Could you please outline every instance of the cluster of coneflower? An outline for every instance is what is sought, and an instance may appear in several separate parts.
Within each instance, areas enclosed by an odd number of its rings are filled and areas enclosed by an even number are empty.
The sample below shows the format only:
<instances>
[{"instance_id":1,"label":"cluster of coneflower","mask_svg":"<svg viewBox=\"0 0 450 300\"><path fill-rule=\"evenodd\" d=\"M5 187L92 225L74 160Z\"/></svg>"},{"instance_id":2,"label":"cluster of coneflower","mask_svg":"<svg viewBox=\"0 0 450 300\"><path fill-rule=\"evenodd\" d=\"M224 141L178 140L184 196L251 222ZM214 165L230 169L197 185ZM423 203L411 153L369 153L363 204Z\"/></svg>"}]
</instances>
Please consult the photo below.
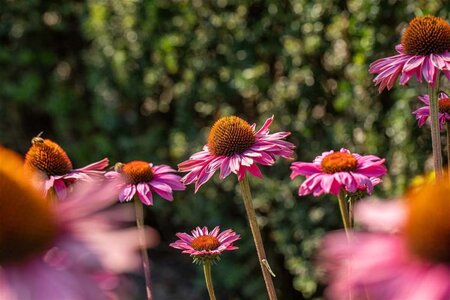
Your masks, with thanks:
<instances>
[{"instance_id":1,"label":"cluster of coneflower","mask_svg":"<svg viewBox=\"0 0 450 300\"><path fill-rule=\"evenodd\" d=\"M23 163L19 155L0 147L0 299L104 299L120 292L120 273L134 270L141 261L146 281L147 298L152 299L149 257L146 250L151 243L150 232L144 225L144 205L152 206L155 194L169 201L173 201L173 191L185 191L186 185L195 184L195 192L219 171L219 179L236 174L269 299L278 299L273 280L274 274L267 259L252 200L248 175L264 178L259 166L273 166L279 157L291 160L295 146L286 140L290 132L269 133L273 117L267 119L260 129L235 116L226 116L217 120L212 127L203 149L178 165L178 171L187 173L181 178L171 166L153 164L143 160L117 163L106 172L109 162L107 158L75 170L67 154L57 143L39 136L34 138ZM406 193L405 201L378 202L374 200L355 203L372 192L387 172L385 160L373 155L360 155L343 148L324 152L311 162L292 162L291 180L300 175L306 177L299 187L299 196L330 194L337 196L345 233L330 234L325 239L319 261L330 272L330 284L327 294L332 299L418 299L422 296L431 299L450 299L450 186L442 171L440 131L445 125L450 137L450 97L438 87L441 72L450 79L450 25L441 18L426 16L413 19L405 30L400 44L396 48L399 54L378 60L371 65L370 72L379 74L374 80L380 91L392 88L399 76L401 84L406 84L413 75L421 82L425 79L429 93L418 98L427 105L414 112L420 127L431 119L432 144L436 181ZM194 261L202 265L210 299L215 299L210 267L219 261L223 252L238 249L234 244L241 237L230 228L221 232L218 226L211 230L205 227L197 227L190 233L177 233L179 239L169 245L191 255ZM134 201L137 229L118 228L115 224L118 214L111 206L118 200L122 202ZM367 231L361 232L355 229L355 222ZM141 252L140 260L135 254L139 248Z\"/></svg>"}]
</instances>

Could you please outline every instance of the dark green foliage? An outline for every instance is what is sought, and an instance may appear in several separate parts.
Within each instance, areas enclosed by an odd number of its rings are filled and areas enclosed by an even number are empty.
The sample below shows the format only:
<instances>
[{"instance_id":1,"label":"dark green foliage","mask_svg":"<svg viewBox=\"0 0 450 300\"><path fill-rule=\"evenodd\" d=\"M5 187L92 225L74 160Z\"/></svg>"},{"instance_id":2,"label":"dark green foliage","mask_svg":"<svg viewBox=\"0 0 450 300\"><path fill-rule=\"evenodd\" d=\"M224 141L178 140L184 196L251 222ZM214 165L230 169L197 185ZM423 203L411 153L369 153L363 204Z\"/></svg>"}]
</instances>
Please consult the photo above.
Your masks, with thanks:
<instances>
[{"instance_id":1,"label":"dark green foliage","mask_svg":"<svg viewBox=\"0 0 450 300\"><path fill-rule=\"evenodd\" d=\"M386 158L390 176L375 191L380 196L399 195L414 175L420 174L426 169L431 150L428 129L418 129L411 113L419 104L415 96L426 91L412 80L409 87L398 87L379 95L368 72L368 65L376 59L393 54L404 26L416 15L428 13L449 18L444 1L313 1L297 0L239 1L227 0L209 1L123 0L51 1L37 0L19 1L5 0L0 7L0 142L24 154L32 137L41 131L65 148L77 168L107 155L112 163L137 159L174 166L201 148L206 141L208 128L219 116L235 114L260 126L266 118L275 115L272 131L292 131L291 141L297 145L296 160L310 161L323 151L345 147L362 154L374 154ZM289 162L280 161L274 168L263 168L265 180L250 180L272 268L278 276L275 280L281 299L318 298L324 292L313 269L316 249L325 231L341 227L336 201L330 197L297 197L297 189L302 179L289 180ZM200 225L231 227L243 237L237 244L241 250L224 254L221 262L212 269L219 296L235 299L264 299L265 292L243 206L237 189L235 175L221 182L216 178L194 195L192 187L177 193L172 204L157 197L155 206L148 209L148 222L162 233L163 247L175 240L175 231L186 231ZM197 268L195 288L203 289L201 270Z\"/></svg>"}]
</instances>

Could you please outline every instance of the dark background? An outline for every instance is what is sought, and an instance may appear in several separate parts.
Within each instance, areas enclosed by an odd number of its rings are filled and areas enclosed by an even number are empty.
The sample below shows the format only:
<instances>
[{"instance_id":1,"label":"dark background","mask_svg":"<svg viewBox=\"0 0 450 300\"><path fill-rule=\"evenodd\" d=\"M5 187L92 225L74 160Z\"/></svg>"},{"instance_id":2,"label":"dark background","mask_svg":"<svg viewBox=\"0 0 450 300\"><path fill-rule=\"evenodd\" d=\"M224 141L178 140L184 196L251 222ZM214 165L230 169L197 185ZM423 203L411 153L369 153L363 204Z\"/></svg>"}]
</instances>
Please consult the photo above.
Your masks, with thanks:
<instances>
[{"instance_id":1,"label":"dark background","mask_svg":"<svg viewBox=\"0 0 450 300\"><path fill-rule=\"evenodd\" d=\"M137 159L175 166L200 149L206 141L209 126L220 116L234 114L261 126L267 117L275 115L272 131L292 131L289 141L296 145L296 160L309 161L324 151L345 147L362 154L374 154L387 159L389 174L376 190L378 196L399 196L413 177L427 170L431 152L429 132L426 127L419 129L411 113L420 105L416 97L427 90L412 80L409 87L396 87L379 95L368 71L369 64L379 58L396 54L393 47L399 42L402 30L415 15L430 14L448 18L449 8L441 1L293 1L219 1L115 0L64 1L32 0L22 1L4 0L0 6L0 143L24 154L29 146L31 138L41 131L66 149L76 168L108 156L112 163ZM213 279L219 299L265 299L265 290L234 175L220 182L216 177L194 195L192 185L184 192L176 192L173 204L157 198L154 206L147 209L147 223L159 231L162 241L159 247L150 251L155 299L206 299L202 268L192 265L190 258L167 246L179 231L188 231L199 225L221 225L223 229L231 228L242 235L238 251L223 254L221 263L213 268ZM322 235L327 231L341 227L336 200L331 197L297 197L297 188L303 179L289 180L289 162L279 160L275 166L262 168L265 180L251 179L254 200L270 261L277 276L275 282L280 299L321 299L324 285L319 283L320 272L314 269L314 257ZM136 292L143 296L143 288Z\"/></svg>"}]
</instances>

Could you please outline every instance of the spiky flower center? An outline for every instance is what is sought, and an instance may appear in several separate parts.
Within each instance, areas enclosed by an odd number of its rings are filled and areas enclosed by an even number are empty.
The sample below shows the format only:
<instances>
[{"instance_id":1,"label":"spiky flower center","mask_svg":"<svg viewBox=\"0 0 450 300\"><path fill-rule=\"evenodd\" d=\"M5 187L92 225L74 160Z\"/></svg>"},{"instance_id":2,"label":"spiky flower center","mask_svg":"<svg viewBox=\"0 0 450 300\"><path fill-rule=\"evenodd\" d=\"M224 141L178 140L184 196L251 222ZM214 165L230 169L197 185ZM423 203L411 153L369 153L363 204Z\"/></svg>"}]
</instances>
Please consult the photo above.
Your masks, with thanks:
<instances>
[{"instance_id":1,"label":"spiky flower center","mask_svg":"<svg viewBox=\"0 0 450 300\"><path fill-rule=\"evenodd\" d=\"M321 163L321 167L322 171L326 173L331 174L338 172L344 172L355 171L358 165L357 160L352 154L344 152L334 152L324 157Z\"/></svg>"},{"instance_id":2,"label":"spiky flower center","mask_svg":"<svg viewBox=\"0 0 450 300\"><path fill-rule=\"evenodd\" d=\"M450 199L448 196L450 193L450 185L446 182L439 182L431 185L428 185L416 192L412 192L407 198L408 202L408 212L405 229L407 244L413 253L422 258L429 261L438 262L450 263Z\"/></svg>"},{"instance_id":3,"label":"spiky flower center","mask_svg":"<svg viewBox=\"0 0 450 300\"><path fill-rule=\"evenodd\" d=\"M32 186L23 173L23 165L19 156L10 151L0 147L0 264L9 263L20 262L49 248L57 235L57 226L55 217L47 201Z\"/></svg>"},{"instance_id":4,"label":"spiky flower center","mask_svg":"<svg viewBox=\"0 0 450 300\"><path fill-rule=\"evenodd\" d=\"M255 142L255 135L250 125L245 121L235 116L226 116L228 117L223 117L216 121L210 131L208 139L208 148L213 155L222 156L230 156L242 153L250 148Z\"/></svg>"},{"instance_id":5,"label":"spiky flower center","mask_svg":"<svg viewBox=\"0 0 450 300\"><path fill-rule=\"evenodd\" d=\"M439 105L439 112L442 113L450 113L450 98L442 98L444 99L440 99L438 103Z\"/></svg>"},{"instance_id":6,"label":"spiky flower center","mask_svg":"<svg viewBox=\"0 0 450 300\"><path fill-rule=\"evenodd\" d=\"M404 48L405 53L412 55L426 55L443 53L446 51L450 51L450 25L442 18L431 16L420 16L413 19L403 33L401 41Z\"/></svg>"},{"instance_id":7,"label":"spiky flower center","mask_svg":"<svg viewBox=\"0 0 450 300\"><path fill-rule=\"evenodd\" d=\"M192 240L191 244L192 248L199 251L204 250L212 250L216 249L220 246L220 242L219 241L216 237L208 235L203 235L205 236L200 236Z\"/></svg>"},{"instance_id":8,"label":"spiky flower center","mask_svg":"<svg viewBox=\"0 0 450 300\"><path fill-rule=\"evenodd\" d=\"M151 181L154 175L153 171L149 163L144 161L132 161L122 165L121 171L128 183L134 184L145 183Z\"/></svg>"},{"instance_id":9,"label":"spiky flower center","mask_svg":"<svg viewBox=\"0 0 450 300\"><path fill-rule=\"evenodd\" d=\"M28 151L25 156L25 166L31 169L41 171L48 175L46 176L64 175L68 173L73 169L72 164L67 154L59 145L48 139L44 139L37 137L32 139L32 145Z\"/></svg>"}]
</instances>

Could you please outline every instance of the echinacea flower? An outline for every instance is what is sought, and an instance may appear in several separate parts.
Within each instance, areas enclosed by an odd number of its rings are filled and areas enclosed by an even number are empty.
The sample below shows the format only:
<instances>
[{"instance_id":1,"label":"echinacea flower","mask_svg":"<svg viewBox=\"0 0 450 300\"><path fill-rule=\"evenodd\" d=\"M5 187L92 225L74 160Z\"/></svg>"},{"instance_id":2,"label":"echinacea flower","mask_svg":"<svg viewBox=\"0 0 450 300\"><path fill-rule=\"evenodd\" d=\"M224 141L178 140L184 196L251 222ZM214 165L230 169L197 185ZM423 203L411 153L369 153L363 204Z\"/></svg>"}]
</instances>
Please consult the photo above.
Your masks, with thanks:
<instances>
[{"instance_id":1,"label":"echinacea flower","mask_svg":"<svg viewBox=\"0 0 450 300\"><path fill-rule=\"evenodd\" d=\"M378 74L374 80L375 84L379 86L379 93L385 89L383 88L391 89L400 75L400 85L405 85L414 74L418 81L422 83L422 77L428 83L434 86L441 70L450 80L450 25L442 18L431 16L420 16L414 18L409 24L402 34L401 44L395 47L399 54L390 57L379 59L370 65L369 73Z\"/></svg>"},{"instance_id":2,"label":"echinacea flower","mask_svg":"<svg viewBox=\"0 0 450 300\"><path fill-rule=\"evenodd\" d=\"M308 177L301 185L298 192L300 196L311 194L318 196L324 193L338 195L340 190L343 189L347 192L352 193L359 191L365 191L370 194L373 192L373 186L381 181L380 177L386 174L387 170L384 164L385 160L373 155L366 155L364 156L351 152L343 147L339 152L331 151L325 152L321 155L316 157L312 163L302 162L293 162L291 166L292 174L291 172L291 180L300 175Z\"/></svg>"},{"instance_id":3,"label":"echinacea flower","mask_svg":"<svg viewBox=\"0 0 450 300\"><path fill-rule=\"evenodd\" d=\"M120 187L119 201L124 202L131 201L136 193L144 205L153 205L153 192L155 192L164 199L169 201L173 201L173 190L177 191L181 191L185 189L185 185L181 183L181 177L175 174L177 171L166 165L159 165L155 166L151 163L143 161L132 161L124 164L120 163L116 164L116 171L108 172L104 175L108 178L122 178L124 182Z\"/></svg>"},{"instance_id":4,"label":"echinacea flower","mask_svg":"<svg viewBox=\"0 0 450 300\"><path fill-rule=\"evenodd\" d=\"M256 124L250 125L241 118L234 116L229 116L218 119L211 129L208 138L208 143L203 148L203 150L191 156L188 160L183 162L178 165L180 172L189 172L181 179L186 185L195 183L195 192L214 175L215 172L220 169L219 179L223 179L231 173L237 174L239 182L244 179L247 171L251 174L258 177L262 177L261 171L256 164L271 166L275 163L275 159L278 155L289 160L293 153L294 145L283 140L291 134L288 132L281 132L269 134L269 127L273 121L273 116L267 120L261 128L257 131L255 130Z\"/></svg>"},{"instance_id":5,"label":"echinacea flower","mask_svg":"<svg viewBox=\"0 0 450 300\"><path fill-rule=\"evenodd\" d=\"M220 259L220 255L225 251L230 251L239 249L232 244L240 238L240 236L230 229L224 231L220 233L220 229L217 225L212 231L208 231L207 227L202 228L198 227L191 231L191 235L184 233L177 233L178 240L170 244L171 247L182 250L182 253L186 253L193 257L193 262L199 264L203 264L204 274L210 300L215 300L216 298L212 282L211 269L211 265L218 262Z\"/></svg>"},{"instance_id":6,"label":"echinacea flower","mask_svg":"<svg viewBox=\"0 0 450 300\"><path fill-rule=\"evenodd\" d=\"M438 109L439 107L438 117L440 129L442 130L447 122L450 121L450 96L444 92L440 92L438 99ZM425 95L417 97L422 101L425 105L413 112L415 115L418 122L419 127L422 127L430 116L430 100L429 95Z\"/></svg>"},{"instance_id":7,"label":"echinacea flower","mask_svg":"<svg viewBox=\"0 0 450 300\"><path fill-rule=\"evenodd\" d=\"M109 290L111 282L119 273L134 270L140 262L137 255L137 231L128 229L120 229L111 222L111 214L106 208L115 202L114 183L106 184L86 182L75 184L72 191L64 201L49 202L43 196L24 175L22 161L18 155L0 146L0 299L16 300L55 299L87 300L108 299L113 296Z\"/></svg>"},{"instance_id":8,"label":"echinacea flower","mask_svg":"<svg viewBox=\"0 0 450 300\"><path fill-rule=\"evenodd\" d=\"M191 235L184 233L177 233L178 240L170 244L171 247L182 250L182 253L190 254L194 258L194 262L200 262L209 261L216 262L224 251L229 251L239 249L232 243L240 239L240 235L235 233L234 231L230 229L220 232L220 227L216 226L213 230L209 231L207 227L202 228L198 227L191 231Z\"/></svg>"},{"instance_id":9,"label":"echinacea flower","mask_svg":"<svg viewBox=\"0 0 450 300\"><path fill-rule=\"evenodd\" d=\"M361 202L356 211L356 220L369 230L364 232L353 232L349 241L343 233L333 233L325 237L320 257L324 267L329 273L330 284L326 294L329 299L347 299L348 293L352 295L353 299L371 299L375 300L388 299L422 299L445 300L450 299L450 224L448 216L450 215L450 204L448 196L450 192L449 182L441 182L431 184L407 194L404 201L392 201L388 202L374 201Z\"/></svg>"},{"instance_id":10,"label":"echinacea flower","mask_svg":"<svg viewBox=\"0 0 450 300\"><path fill-rule=\"evenodd\" d=\"M94 179L94 177L99 178L105 173L102 170L108 166L109 162L107 158L78 169L73 169L72 163L65 151L59 145L48 139L44 139L39 136L32 139L32 145L25 156L25 167L33 173L37 175L34 179L38 187L43 191L45 196L52 187L59 199L63 199L67 197L67 190L70 185L78 180L87 181Z\"/></svg>"}]
</instances>

